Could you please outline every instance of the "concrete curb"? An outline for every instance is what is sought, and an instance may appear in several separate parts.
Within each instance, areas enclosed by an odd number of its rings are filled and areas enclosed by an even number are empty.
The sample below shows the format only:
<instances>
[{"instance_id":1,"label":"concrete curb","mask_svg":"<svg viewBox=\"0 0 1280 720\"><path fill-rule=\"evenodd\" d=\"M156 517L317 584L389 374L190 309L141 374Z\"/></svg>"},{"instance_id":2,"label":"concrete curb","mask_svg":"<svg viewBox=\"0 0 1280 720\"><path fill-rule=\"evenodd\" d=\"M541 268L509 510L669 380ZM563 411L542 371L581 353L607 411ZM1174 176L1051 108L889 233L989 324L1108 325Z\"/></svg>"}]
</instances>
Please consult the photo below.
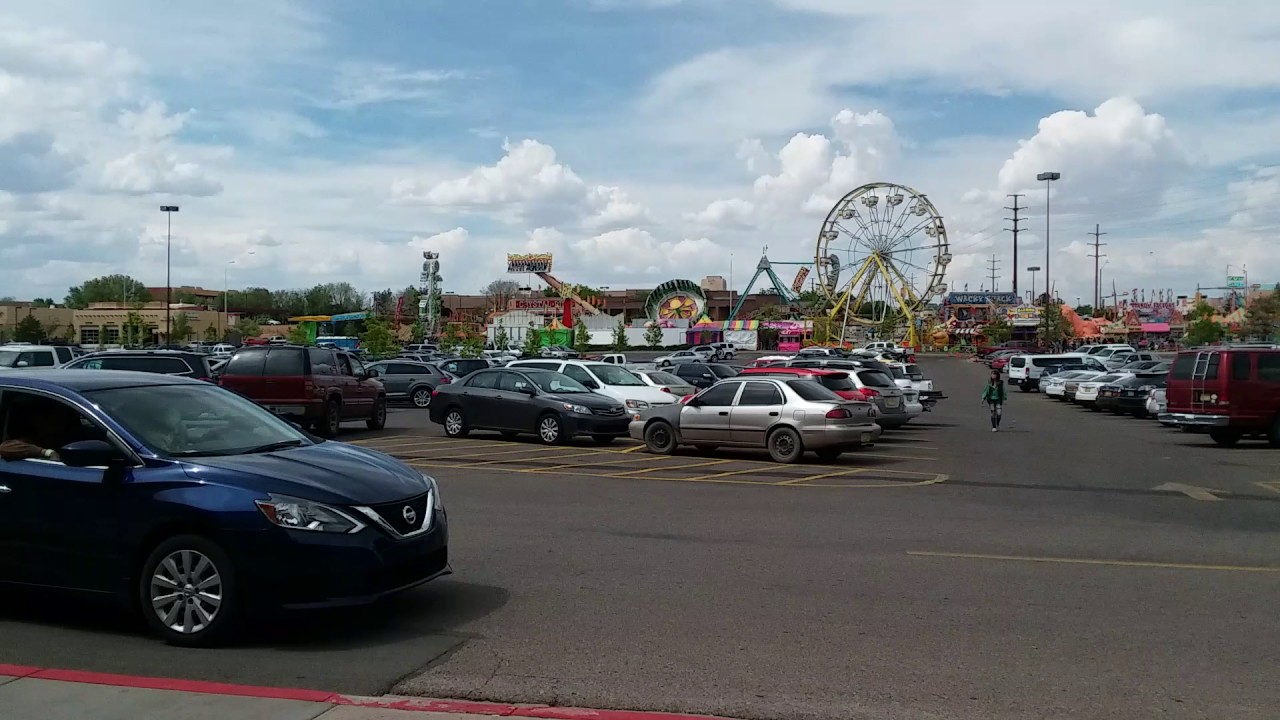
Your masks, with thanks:
<instances>
[{"instance_id":1,"label":"concrete curb","mask_svg":"<svg viewBox=\"0 0 1280 720\"><path fill-rule=\"evenodd\" d=\"M243 685L204 681L124 675L88 671L43 668L0 663L0 676L143 689L253 698L296 701L339 706L408 711L481 715L550 720L730 720L711 716L658 712L597 709L393 696L371 697L355 696L316 690Z\"/></svg>"}]
</instances>

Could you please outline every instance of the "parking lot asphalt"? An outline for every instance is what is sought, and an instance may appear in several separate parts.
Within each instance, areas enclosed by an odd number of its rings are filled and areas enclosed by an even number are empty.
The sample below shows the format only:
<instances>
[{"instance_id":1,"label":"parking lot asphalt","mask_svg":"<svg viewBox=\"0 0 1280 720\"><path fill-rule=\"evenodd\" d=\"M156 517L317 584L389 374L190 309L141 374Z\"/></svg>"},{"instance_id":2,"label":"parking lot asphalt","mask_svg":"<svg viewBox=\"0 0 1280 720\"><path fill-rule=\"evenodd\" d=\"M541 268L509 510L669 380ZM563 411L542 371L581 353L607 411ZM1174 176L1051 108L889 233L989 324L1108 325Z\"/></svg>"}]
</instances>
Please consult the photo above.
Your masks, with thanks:
<instances>
[{"instance_id":1,"label":"parking lot asphalt","mask_svg":"<svg viewBox=\"0 0 1280 720\"><path fill-rule=\"evenodd\" d=\"M908 429L888 432L877 446L830 462L777 466L753 451L650 457L638 444L545 446L478 433L461 441L444 438L419 410L396 411L382 433L348 432L341 438L396 455L438 476L450 513L455 574L366 611L303 615L260 629L238 647L193 652L156 644L117 614L62 602L8 600L0 609L0 662L330 690L709 713L748 718L995 718L1202 717L1273 718L1280 696L1272 674L1280 662L1280 631L1274 611L1280 576L1280 451L1248 443L1230 449L1144 421L1089 412L1032 394L1011 393L1002 432L992 434L978 399L986 368L960 359L928 358L921 363L950 398Z\"/></svg>"}]
</instances>

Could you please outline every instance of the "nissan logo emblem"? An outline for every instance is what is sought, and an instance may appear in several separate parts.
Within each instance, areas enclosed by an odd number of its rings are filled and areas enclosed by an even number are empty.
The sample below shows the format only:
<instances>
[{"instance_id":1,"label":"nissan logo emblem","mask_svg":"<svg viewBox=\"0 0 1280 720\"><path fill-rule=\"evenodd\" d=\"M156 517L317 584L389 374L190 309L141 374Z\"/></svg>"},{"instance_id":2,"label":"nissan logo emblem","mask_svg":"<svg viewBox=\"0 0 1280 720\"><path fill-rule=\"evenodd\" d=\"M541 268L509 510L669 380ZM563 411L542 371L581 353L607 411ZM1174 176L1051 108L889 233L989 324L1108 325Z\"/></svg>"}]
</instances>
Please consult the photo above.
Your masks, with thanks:
<instances>
[{"instance_id":1,"label":"nissan logo emblem","mask_svg":"<svg viewBox=\"0 0 1280 720\"><path fill-rule=\"evenodd\" d=\"M402 516L406 523L412 525L416 523L417 517L417 512L410 506L406 505L402 511Z\"/></svg>"}]
</instances>

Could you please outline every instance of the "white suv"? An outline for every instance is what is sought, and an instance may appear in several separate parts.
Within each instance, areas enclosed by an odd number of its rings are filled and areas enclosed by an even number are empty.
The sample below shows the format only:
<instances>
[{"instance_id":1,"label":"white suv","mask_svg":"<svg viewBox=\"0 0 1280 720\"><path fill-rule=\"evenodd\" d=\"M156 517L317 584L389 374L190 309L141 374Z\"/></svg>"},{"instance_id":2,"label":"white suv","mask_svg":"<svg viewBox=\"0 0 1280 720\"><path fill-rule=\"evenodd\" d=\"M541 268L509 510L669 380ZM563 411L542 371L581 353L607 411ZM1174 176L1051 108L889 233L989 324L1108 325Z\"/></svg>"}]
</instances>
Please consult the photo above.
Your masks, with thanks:
<instances>
[{"instance_id":1,"label":"white suv","mask_svg":"<svg viewBox=\"0 0 1280 720\"><path fill-rule=\"evenodd\" d=\"M34 367L58 368L75 358L70 346L57 346L22 344L9 344L0 346L0 370Z\"/></svg>"},{"instance_id":2,"label":"white suv","mask_svg":"<svg viewBox=\"0 0 1280 720\"><path fill-rule=\"evenodd\" d=\"M678 401L679 397L647 384L633 372L618 365L593 361L545 359L519 360L507 364L508 368L528 367L556 371L568 376L595 392L613 398L624 404L627 409L633 412L654 406L672 404Z\"/></svg>"},{"instance_id":3,"label":"white suv","mask_svg":"<svg viewBox=\"0 0 1280 720\"><path fill-rule=\"evenodd\" d=\"M1018 386L1023 392L1038 390L1041 377L1048 371L1050 375L1066 367L1073 369L1083 369L1086 364L1083 356L1076 354L1067 354L1049 355L1019 355L1010 359L1007 366L1009 384Z\"/></svg>"}]
</instances>

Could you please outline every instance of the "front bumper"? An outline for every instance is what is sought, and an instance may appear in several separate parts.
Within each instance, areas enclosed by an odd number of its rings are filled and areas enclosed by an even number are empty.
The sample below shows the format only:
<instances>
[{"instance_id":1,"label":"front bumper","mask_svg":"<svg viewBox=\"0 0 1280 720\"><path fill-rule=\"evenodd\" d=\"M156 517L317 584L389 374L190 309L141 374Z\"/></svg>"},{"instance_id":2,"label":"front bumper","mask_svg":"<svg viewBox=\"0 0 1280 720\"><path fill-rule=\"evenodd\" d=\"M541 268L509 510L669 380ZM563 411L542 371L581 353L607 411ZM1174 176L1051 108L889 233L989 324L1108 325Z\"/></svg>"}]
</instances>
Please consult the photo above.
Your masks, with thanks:
<instances>
[{"instance_id":1,"label":"front bumper","mask_svg":"<svg viewBox=\"0 0 1280 720\"><path fill-rule=\"evenodd\" d=\"M814 450L832 447L854 447L872 444L880 437L882 430L878 423L881 418L877 418L876 422L869 421L865 424L851 425L830 425L819 428L806 428L801 430L801 436L806 450Z\"/></svg>"},{"instance_id":2,"label":"front bumper","mask_svg":"<svg viewBox=\"0 0 1280 720\"><path fill-rule=\"evenodd\" d=\"M1159 416L1159 421L1163 424L1167 424L1182 427L1226 427L1230 425L1231 420L1230 416L1222 415L1187 413L1164 413Z\"/></svg>"},{"instance_id":3,"label":"front bumper","mask_svg":"<svg viewBox=\"0 0 1280 720\"><path fill-rule=\"evenodd\" d=\"M270 528L233 539L228 548L244 588L244 597L251 606L263 609L316 609L370 604L383 597L406 590L451 572L448 555L448 533L447 516L445 510L433 510L432 529L420 535L398 540L373 523L356 534L344 535Z\"/></svg>"},{"instance_id":4,"label":"front bumper","mask_svg":"<svg viewBox=\"0 0 1280 720\"><path fill-rule=\"evenodd\" d=\"M631 421L629 413L625 412L616 416L590 416L575 414L565 417L565 431L570 436L579 436L583 435L621 437L627 435L629 425Z\"/></svg>"}]
</instances>

